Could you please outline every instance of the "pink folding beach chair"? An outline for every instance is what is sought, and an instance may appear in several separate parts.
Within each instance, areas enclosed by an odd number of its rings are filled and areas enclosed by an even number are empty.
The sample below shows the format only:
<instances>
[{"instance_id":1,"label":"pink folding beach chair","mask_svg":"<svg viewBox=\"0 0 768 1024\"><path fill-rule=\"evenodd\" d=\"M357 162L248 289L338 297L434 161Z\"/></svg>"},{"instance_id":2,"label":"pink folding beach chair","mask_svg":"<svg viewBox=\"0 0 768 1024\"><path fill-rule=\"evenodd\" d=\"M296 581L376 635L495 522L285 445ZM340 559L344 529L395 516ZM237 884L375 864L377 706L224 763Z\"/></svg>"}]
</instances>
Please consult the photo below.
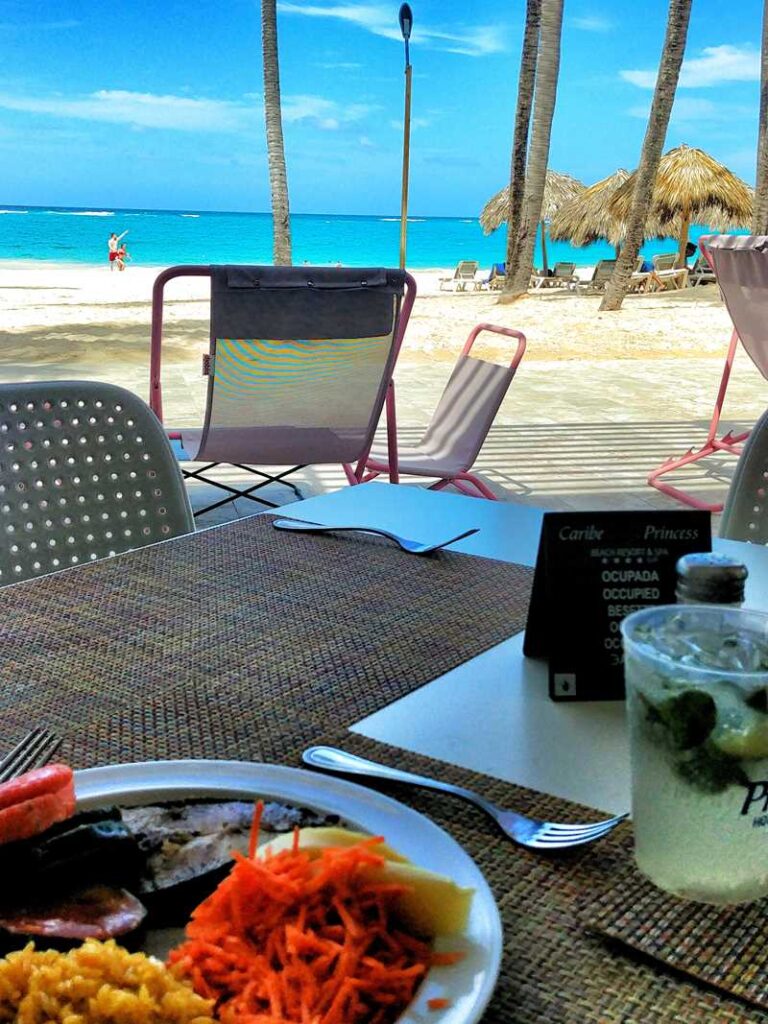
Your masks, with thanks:
<instances>
[{"instance_id":1,"label":"pink folding beach chair","mask_svg":"<svg viewBox=\"0 0 768 1024\"><path fill-rule=\"evenodd\" d=\"M416 446L407 450L398 450L396 465L391 462L384 451L372 451L367 463L366 481L384 473L394 480L393 468L396 473L436 479L429 489L439 490L451 485L467 495L497 500L495 495L471 470L525 351L526 340L523 334L515 330L489 324L480 324L471 331L424 435ZM509 365L501 365L481 359L471 353L475 341L483 330L517 340L515 350Z\"/></svg>"},{"instance_id":2,"label":"pink folding beach chair","mask_svg":"<svg viewBox=\"0 0 768 1024\"><path fill-rule=\"evenodd\" d=\"M196 516L243 496L272 508L276 504L254 493L270 483L283 483L299 492L285 477L306 465L341 463L351 484L361 483L376 427L386 403L388 453L397 473L397 444L392 376L416 293L414 278L402 270L255 266L177 266L158 275L153 289L150 403L158 418L163 419L161 368L164 288L169 280L184 276L211 278L210 352L204 359L204 373L208 374L207 404L202 428L167 429L179 462L203 465L181 469L186 478L202 480L225 491L227 496L196 512ZM230 464L258 478L250 487L237 487L211 476L212 469ZM277 473L267 473L263 467L288 467Z\"/></svg>"},{"instance_id":3,"label":"pink folding beach chair","mask_svg":"<svg viewBox=\"0 0 768 1024\"><path fill-rule=\"evenodd\" d=\"M763 376L768 381L768 236L711 235L700 237L699 246L702 254L714 271L724 300L734 326L727 352L722 376L706 439L700 448L690 450L682 456L668 459L648 475L648 484L691 507L718 512L724 507L722 503L708 503L662 479L674 471L697 462L713 454L731 454L739 456L750 431L735 435L730 431L718 438L719 423L739 340Z\"/></svg>"}]
</instances>

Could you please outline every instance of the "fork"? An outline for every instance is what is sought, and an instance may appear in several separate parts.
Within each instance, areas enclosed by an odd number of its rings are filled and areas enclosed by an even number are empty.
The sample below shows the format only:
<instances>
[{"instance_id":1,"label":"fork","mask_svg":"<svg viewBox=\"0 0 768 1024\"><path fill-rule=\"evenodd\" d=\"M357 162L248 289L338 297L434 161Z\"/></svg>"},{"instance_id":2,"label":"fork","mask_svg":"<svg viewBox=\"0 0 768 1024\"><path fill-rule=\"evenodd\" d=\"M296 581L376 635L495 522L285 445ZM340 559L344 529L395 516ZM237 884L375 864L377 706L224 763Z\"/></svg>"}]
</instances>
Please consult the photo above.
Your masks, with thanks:
<instances>
[{"instance_id":1,"label":"fork","mask_svg":"<svg viewBox=\"0 0 768 1024\"><path fill-rule=\"evenodd\" d=\"M39 727L30 731L0 762L0 783L8 781L29 770L48 763L62 742L61 738L44 728Z\"/></svg>"},{"instance_id":2,"label":"fork","mask_svg":"<svg viewBox=\"0 0 768 1024\"><path fill-rule=\"evenodd\" d=\"M396 544L405 552L416 555L428 555L479 532L479 528L474 528L467 530L456 536L436 543L428 544L407 539L384 529L367 526L328 526L307 521L283 518L274 521L273 526L277 529L297 532L318 533L357 532L373 534L392 540Z\"/></svg>"},{"instance_id":3,"label":"fork","mask_svg":"<svg viewBox=\"0 0 768 1024\"><path fill-rule=\"evenodd\" d=\"M522 846L541 851L560 850L592 843L608 834L629 816L625 814L597 822L580 824L551 822L527 817L516 812L498 807L474 791L424 776L414 774L377 763L333 747L314 746L305 750L302 756L306 764L331 772L362 775L442 791L471 802L488 814L507 837Z\"/></svg>"}]
</instances>

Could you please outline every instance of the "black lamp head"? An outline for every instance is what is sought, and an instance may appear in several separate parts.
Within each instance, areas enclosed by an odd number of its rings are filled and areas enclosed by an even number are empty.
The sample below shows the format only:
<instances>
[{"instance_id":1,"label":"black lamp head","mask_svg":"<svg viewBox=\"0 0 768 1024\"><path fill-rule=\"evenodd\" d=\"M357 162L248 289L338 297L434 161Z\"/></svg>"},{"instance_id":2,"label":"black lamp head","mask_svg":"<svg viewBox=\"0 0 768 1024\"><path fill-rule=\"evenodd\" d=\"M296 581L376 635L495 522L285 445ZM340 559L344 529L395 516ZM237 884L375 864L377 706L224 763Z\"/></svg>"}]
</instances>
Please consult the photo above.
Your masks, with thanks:
<instances>
[{"instance_id":1,"label":"black lamp head","mask_svg":"<svg viewBox=\"0 0 768 1024\"><path fill-rule=\"evenodd\" d=\"M403 37L406 42L410 39L413 23L413 16L411 8L408 3L403 3L400 8L399 13L399 21L400 27Z\"/></svg>"}]
</instances>

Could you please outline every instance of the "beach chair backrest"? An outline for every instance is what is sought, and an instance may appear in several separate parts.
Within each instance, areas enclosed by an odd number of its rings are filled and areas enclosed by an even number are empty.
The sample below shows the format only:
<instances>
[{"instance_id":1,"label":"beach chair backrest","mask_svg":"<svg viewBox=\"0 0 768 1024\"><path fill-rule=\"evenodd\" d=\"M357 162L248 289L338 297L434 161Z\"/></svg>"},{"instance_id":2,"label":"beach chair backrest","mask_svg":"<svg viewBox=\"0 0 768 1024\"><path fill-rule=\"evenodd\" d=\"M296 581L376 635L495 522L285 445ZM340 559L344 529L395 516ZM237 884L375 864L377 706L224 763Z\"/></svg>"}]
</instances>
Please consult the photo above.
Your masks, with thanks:
<instances>
[{"instance_id":1,"label":"beach chair backrest","mask_svg":"<svg viewBox=\"0 0 768 1024\"><path fill-rule=\"evenodd\" d=\"M676 253L671 253L667 254L660 254L653 257L652 261L655 271L663 271L676 269L678 257Z\"/></svg>"},{"instance_id":2,"label":"beach chair backrest","mask_svg":"<svg viewBox=\"0 0 768 1024\"><path fill-rule=\"evenodd\" d=\"M243 464L295 464L352 463L366 455L383 407L400 342L398 319L407 275L400 270L293 267L224 266L211 268L211 356L207 408L198 459Z\"/></svg>"},{"instance_id":3,"label":"beach chair backrest","mask_svg":"<svg viewBox=\"0 0 768 1024\"><path fill-rule=\"evenodd\" d=\"M487 324L479 324L471 333L439 401L420 446L452 471L468 470L476 459L501 404L514 377L525 350L525 338L520 332ZM499 365L471 355L471 350L478 335L485 330L517 339L517 347L509 365Z\"/></svg>"},{"instance_id":4,"label":"beach chair backrest","mask_svg":"<svg viewBox=\"0 0 768 1024\"><path fill-rule=\"evenodd\" d=\"M617 259L603 259L598 262L595 268L593 276L592 283L604 283L610 280L617 262Z\"/></svg>"},{"instance_id":5,"label":"beach chair backrest","mask_svg":"<svg viewBox=\"0 0 768 1024\"><path fill-rule=\"evenodd\" d=\"M146 404L126 389L93 380L0 384L0 434L2 438L0 522L4 542L0 547L0 587L193 532L193 519L181 473L162 426Z\"/></svg>"},{"instance_id":6,"label":"beach chair backrest","mask_svg":"<svg viewBox=\"0 0 768 1024\"><path fill-rule=\"evenodd\" d=\"M461 261L457 266L455 276L457 280L474 280L475 275L479 268L479 261Z\"/></svg>"},{"instance_id":7,"label":"beach chair backrest","mask_svg":"<svg viewBox=\"0 0 768 1024\"><path fill-rule=\"evenodd\" d=\"M553 277L558 278L565 278L570 279L573 275L575 271L575 263L571 262L557 262L553 271Z\"/></svg>"},{"instance_id":8,"label":"beach chair backrest","mask_svg":"<svg viewBox=\"0 0 768 1024\"><path fill-rule=\"evenodd\" d=\"M768 380L768 236L734 235L714 235L700 238L700 247L712 261L718 283L735 329L746 351L763 376Z\"/></svg>"}]
</instances>

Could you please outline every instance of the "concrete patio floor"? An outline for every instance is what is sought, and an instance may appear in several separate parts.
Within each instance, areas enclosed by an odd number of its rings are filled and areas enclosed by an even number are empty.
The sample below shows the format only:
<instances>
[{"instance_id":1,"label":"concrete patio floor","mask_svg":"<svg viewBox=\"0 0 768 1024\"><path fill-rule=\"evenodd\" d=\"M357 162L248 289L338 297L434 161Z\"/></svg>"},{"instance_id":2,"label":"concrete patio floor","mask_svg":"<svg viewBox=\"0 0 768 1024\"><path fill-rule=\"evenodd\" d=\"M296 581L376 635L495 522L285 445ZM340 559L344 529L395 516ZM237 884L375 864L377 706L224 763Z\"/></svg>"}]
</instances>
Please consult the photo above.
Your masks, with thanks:
<instances>
[{"instance_id":1,"label":"concrete patio floor","mask_svg":"<svg viewBox=\"0 0 768 1024\"><path fill-rule=\"evenodd\" d=\"M499 498L552 509L677 508L682 506L646 485L647 474L670 455L680 455L703 444L722 371L722 357L621 359L600 359L591 354L583 360L523 360L475 467ZM423 356L402 359L396 374L400 446L414 444L429 421L452 368L453 361ZM8 362L3 367L4 380L98 379L121 385L146 398L148 390L147 366L124 363L61 365L54 361L43 366ZM166 425L200 425L205 407L206 378L200 376L199 362L186 360L164 367L164 408ZM721 429L747 430L765 410L766 382L742 351L738 353L729 389ZM723 501L735 463L733 456L712 457L677 474L675 482L708 501ZM347 485L340 467L328 466L305 469L294 478L304 497ZM198 518L200 527L261 511L265 507L243 498ZM223 495L196 481L189 486L193 507L200 508ZM287 487L270 485L260 494L279 505L297 499ZM225 466L222 479L234 482L246 478L242 472ZM412 478L406 485L419 486Z\"/></svg>"}]
</instances>

